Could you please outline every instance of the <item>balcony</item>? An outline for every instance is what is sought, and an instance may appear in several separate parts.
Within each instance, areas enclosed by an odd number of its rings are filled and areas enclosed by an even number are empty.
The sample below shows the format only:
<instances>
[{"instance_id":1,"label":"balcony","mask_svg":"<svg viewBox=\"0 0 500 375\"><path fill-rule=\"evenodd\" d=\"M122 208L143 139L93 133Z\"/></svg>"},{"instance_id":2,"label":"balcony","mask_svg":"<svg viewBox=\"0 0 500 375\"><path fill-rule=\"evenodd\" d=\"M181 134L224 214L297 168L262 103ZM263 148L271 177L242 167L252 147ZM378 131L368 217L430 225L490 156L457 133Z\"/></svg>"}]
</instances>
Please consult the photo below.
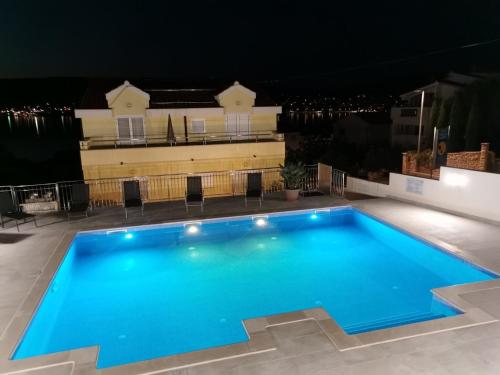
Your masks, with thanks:
<instances>
[{"instance_id":1,"label":"balcony","mask_svg":"<svg viewBox=\"0 0 500 375\"><path fill-rule=\"evenodd\" d=\"M223 132L196 134L190 134L187 136L176 136L171 140L167 139L167 134L160 134L134 138L121 138L114 136L86 137L80 142L80 150L126 148L161 147L171 147L195 145L220 144L243 143L266 142L284 142L284 135L273 131L262 131L260 132L252 132L236 134L230 134Z\"/></svg>"}]
</instances>

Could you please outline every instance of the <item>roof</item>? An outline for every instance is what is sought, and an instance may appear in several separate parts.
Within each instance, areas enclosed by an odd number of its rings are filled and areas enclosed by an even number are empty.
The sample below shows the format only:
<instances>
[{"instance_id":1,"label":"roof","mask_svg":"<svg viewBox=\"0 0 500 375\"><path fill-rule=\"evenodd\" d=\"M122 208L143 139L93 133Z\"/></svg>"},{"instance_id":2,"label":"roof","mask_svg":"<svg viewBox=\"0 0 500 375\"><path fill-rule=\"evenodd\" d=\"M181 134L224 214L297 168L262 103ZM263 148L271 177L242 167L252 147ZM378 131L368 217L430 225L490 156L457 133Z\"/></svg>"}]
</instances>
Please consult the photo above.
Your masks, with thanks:
<instances>
[{"instance_id":1,"label":"roof","mask_svg":"<svg viewBox=\"0 0 500 375\"><path fill-rule=\"evenodd\" d=\"M177 85L167 81L148 79L133 79L129 80L132 85L149 94L150 98L150 108L197 108L220 107L215 97L233 84L232 82L208 85L199 84L181 85ZM86 90L78 107L80 109L107 109L106 93L110 92L123 84L124 79L100 79L90 81ZM256 93L255 106L274 106L278 105L275 101L260 88L253 85L244 83L242 85L250 89Z\"/></svg>"},{"instance_id":2,"label":"roof","mask_svg":"<svg viewBox=\"0 0 500 375\"><path fill-rule=\"evenodd\" d=\"M404 93L399 96L404 97L414 95L418 91L422 90L426 90L430 87L441 84L443 85L447 85L459 87L463 87L472 82L476 80L485 77L475 74L465 74L453 72L449 72L443 77L423 86L417 88L417 89Z\"/></svg>"}]
</instances>

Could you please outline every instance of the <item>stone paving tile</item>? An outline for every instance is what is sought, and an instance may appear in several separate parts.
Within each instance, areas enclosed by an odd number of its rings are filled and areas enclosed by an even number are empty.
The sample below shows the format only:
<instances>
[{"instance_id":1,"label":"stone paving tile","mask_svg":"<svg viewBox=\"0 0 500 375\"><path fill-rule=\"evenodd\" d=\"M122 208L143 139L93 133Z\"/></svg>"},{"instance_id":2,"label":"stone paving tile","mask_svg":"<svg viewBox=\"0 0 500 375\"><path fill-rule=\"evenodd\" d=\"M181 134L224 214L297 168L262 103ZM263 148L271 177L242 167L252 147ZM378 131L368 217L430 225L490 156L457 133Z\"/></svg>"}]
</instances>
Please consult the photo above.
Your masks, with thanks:
<instances>
[{"instance_id":1,"label":"stone paving tile","mask_svg":"<svg viewBox=\"0 0 500 375\"><path fill-rule=\"evenodd\" d=\"M325 334L321 333L317 333L308 335L292 338L288 340L281 341L279 344L279 351L285 356L290 356L297 355L319 351L329 350L333 348L333 344L330 340Z\"/></svg>"},{"instance_id":2,"label":"stone paving tile","mask_svg":"<svg viewBox=\"0 0 500 375\"><path fill-rule=\"evenodd\" d=\"M300 375L299 369L296 364L292 361L288 359L281 359L279 360L271 361L257 364L253 365L249 365L238 367L237 375Z\"/></svg>"},{"instance_id":3,"label":"stone paving tile","mask_svg":"<svg viewBox=\"0 0 500 375\"><path fill-rule=\"evenodd\" d=\"M340 367L331 374L354 375L368 374L373 375L393 375L434 374L444 374L445 370L441 368L438 363L425 357L421 357L412 353L407 355L395 356L374 360L361 362L352 365ZM321 372L317 374L319 375L327 374L329 372Z\"/></svg>"},{"instance_id":4,"label":"stone paving tile","mask_svg":"<svg viewBox=\"0 0 500 375\"><path fill-rule=\"evenodd\" d=\"M473 293L469 293L462 295L462 298L471 303L481 308L497 318L500 318L500 288L495 288Z\"/></svg>"},{"instance_id":5,"label":"stone paving tile","mask_svg":"<svg viewBox=\"0 0 500 375\"><path fill-rule=\"evenodd\" d=\"M26 371L17 372L14 374L19 375L72 375L73 368L72 364L66 364L58 366L37 369Z\"/></svg>"},{"instance_id":6,"label":"stone paving tile","mask_svg":"<svg viewBox=\"0 0 500 375\"><path fill-rule=\"evenodd\" d=\"M440 352L436 353L426 350L427 355L437 362L442 367L451 373L456 374L496 374L500 373L500 364L498 359L500 343L500 338L477 340L472 342L461 344Z\"/></svg>"},{"instance_id":7,"label":"stone paving tile","mask_svg":"<svg viewBox=\"0 0 500 375\"><path fill-rule=\"evenodd\" d=\"M274 326L268 328L269 331L277 341L288 339L294 337L298 337L322 332L320 328L316 321L312 320L306 320L304 321L291 323Z\"/></svg>"},{"instance_id":8,"label":"stone paving tile","mask_svg":"<svg viewBox=\"0 0 500 375\"><path fill-rule=\"evenodd\" d=\"M332 369L340 367L344 365L344 363L338 351L332 348L331 350L315 352L307 354L295 356L291 359L296 366L299 373L304 375L311 374L315 374L324 370L325 369Z\"/></svg>"}]
</instances>

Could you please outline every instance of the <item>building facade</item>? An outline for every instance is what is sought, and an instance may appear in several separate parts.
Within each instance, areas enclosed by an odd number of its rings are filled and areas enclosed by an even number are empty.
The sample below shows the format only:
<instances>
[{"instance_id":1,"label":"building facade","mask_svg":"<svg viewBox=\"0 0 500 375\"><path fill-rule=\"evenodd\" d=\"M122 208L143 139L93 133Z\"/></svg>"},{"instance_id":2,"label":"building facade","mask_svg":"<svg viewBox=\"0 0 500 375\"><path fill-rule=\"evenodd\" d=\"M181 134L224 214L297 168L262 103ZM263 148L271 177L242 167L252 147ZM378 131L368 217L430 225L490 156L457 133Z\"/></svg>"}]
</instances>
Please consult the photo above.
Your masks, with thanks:
<instances>
[{"instance_id":1,"label":"building facade","mask_svg":"<svg viewBox=\"0 0 500 375\"><path fill-rule=\"evenodd\" d=\"M120 178L185 173L195 173L276 167L284 163L285 145L283 136L277 133L277 116L282 109L263 93L251 90L237 82L223 89L211 88L173 88L153 82L125 82L107 91L104 85L91 88L84 97L81 107L75 110L75 116L82 121L83 139L80 143L81 165L85 179Z\"/></svg>"},{"instance_id":2,"label":"building facade","mask_svg":"<svg viewBox=\"0 0 500 375\"><path fill-rule=\"evenodd\" d=\"M432 105L435 99L439 99L443 101L454 95L457 90L461 90L464 86L476 80L481 77L470 75L466 75L450 72L442 79L401 95L402 105L391 108L391 117L392 121L391 130L391 142L393 146L398 146L404 149L416 149L418 141L418 132L421 112L420 109L421 105L422 91L425 91L425 96L424 105L422 113L422 130L421 149L432 147L434 130L435 124L431 124L431 111Z\"/></svg>"}]
</instances>

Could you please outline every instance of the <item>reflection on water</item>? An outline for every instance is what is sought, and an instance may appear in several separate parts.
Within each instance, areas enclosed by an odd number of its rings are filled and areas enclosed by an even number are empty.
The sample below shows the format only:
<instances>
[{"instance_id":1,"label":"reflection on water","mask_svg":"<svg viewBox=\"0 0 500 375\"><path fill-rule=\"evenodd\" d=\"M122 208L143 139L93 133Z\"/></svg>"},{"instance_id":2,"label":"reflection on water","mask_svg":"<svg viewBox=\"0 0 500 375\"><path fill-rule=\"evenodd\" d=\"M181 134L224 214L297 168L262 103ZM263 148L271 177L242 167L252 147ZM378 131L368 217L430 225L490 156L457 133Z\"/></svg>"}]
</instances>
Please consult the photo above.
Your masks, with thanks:
<instances>
[{"instance_id":1,"label":"reflection on water","mask_svg":"<svg viewBox=\"0 0 500 375\"><path fill-rule=\"evenodd\" d=\"M67 180L73 180L81 178L81 169L79 157L79 141L81 137L81 127L80 120L68 115L17 115L2 113L0 117L0 185L8 185L31 184Z\"/></svg>"},{"instance_id":2,"label":"reflection on water","mask_svg":"<svg viewBox=\"0 0 500 375\"><path fill-rule=\"evenodd\" d=\"M281 124L288 126L299 128L305 127L325 124L326 125L330 125L334 123L340 119L344 118L352 114L352 111L345 111L337 110L329 109L331 110L311 111L285 111L280 115L279 120Z\"/></svg>"},{"instance_id":3,"label":"reflection on water","mask_svg":"<svg viewBox=\"0 0 500 375\"><path fill-rule=\"evenodd\" d=\"M62 115L27 115L19 116L8 113L6 114L0 114L0 134L3 141L13 137L17 138L22 137L31 138L36 137L40 138L47 137L76 137L75 140L79 140L80 131L80 124L73 116L68 114Z\"/></svg>"}]
</instances>

